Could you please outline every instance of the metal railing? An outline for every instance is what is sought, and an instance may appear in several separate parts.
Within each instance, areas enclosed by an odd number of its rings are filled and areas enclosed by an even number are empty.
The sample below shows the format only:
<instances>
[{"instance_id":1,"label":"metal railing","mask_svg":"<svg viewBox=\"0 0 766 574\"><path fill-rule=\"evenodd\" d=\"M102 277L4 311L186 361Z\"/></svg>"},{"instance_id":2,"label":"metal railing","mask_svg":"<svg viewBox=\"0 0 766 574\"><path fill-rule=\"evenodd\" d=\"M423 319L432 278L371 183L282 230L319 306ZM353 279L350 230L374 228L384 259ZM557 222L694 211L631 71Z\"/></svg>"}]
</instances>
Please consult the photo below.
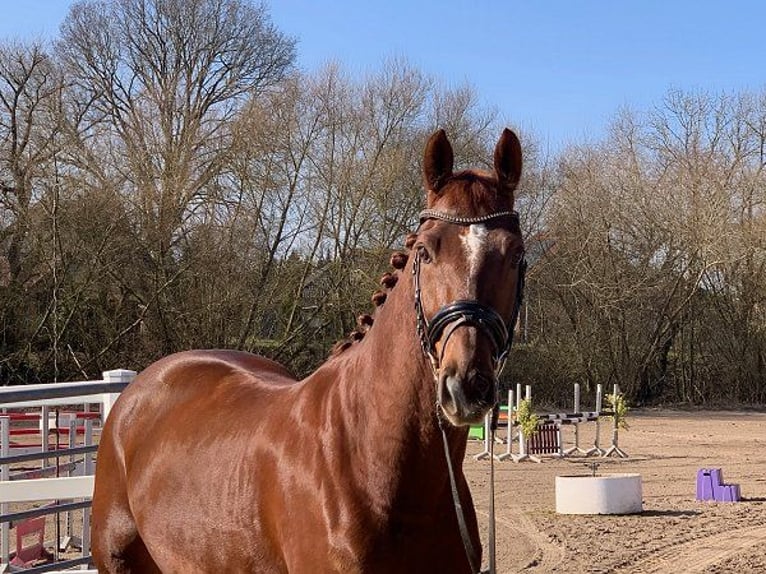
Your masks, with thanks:
<instances>
[{"instance_id":1,"label":"metal railing","mask_svg":"<svg viewBox=\"0 0 766 574\"><path fill-rule=\"evenodd\" d=\"M73 512L82 511L82 537L78 542L82 552L80 557L23 569L30 574L59 571L77 567L83 568L90 564L90 509L95 465L93 458L98 446L94 442L94 419L81 414L69 416L63 432L68 436L67 448L53 448L48 439L52 421L57 433L61 432L58 415L51 421L51 408L85 405L85 412L94 404L99 406L100 421L104 421L119 394L135 376L135 371L115 370L103 373L104 380L9 387L0 387L0 573L14 570L11 564L10 532L12 524L50 514L66 515L66 545L72 538ZM22 444L11 446L11 412L15 409L39 409L39 431L34 436L40 439L38 444L21 448ZM9 512L9 503L36 501L52 500L56 503L40 508ZM13 466L42 459L41 468L13 474ZM70 476L50 478L28 478L63 473ZM57 539L53 544L57 550L62 542L57 530ZM48 460L56 460L55 466L45 466ZM20 417L26 422L31 418L28 413ZM83 444L76 444L81 434ZM67 462L59 464L63 457ZM27 428L33 434L35 429Z\"/></svg>"}]
</instances>

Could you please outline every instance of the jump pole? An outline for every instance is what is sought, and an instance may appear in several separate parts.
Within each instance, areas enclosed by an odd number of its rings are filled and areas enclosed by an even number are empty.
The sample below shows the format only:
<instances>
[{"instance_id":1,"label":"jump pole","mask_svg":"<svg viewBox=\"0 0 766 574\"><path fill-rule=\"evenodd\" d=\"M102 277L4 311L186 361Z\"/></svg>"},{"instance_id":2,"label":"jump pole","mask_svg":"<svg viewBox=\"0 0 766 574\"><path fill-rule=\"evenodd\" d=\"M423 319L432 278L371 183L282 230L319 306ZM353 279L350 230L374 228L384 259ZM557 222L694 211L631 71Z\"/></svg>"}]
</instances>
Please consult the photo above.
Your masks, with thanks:
<instances>
[{"instance_id":1,"label":"jump pole","mask_svg":"<svg viewBox=\"0 0 766 574\"><path fill-rule=\"evenodd\" d=\"M513 400L513 391L509 391L509 407L508 436L506 453L500 455L492 454L491 443L492 437L494 433L492 433L491 424L493 414L491 410L485 417L484 426L484 448L481 452L474 456L474 460L483 460L491 455L496 460L501 461L508 457L504 454L510 456L510 452L512 440L512 424ZM495 441L499 444L503 444L503 439L495 434Z\"/></svg>"},{"instance_id":2,"label":"jump pole","mask_svg":"<svg viewBox=\"0 0 766 574\"><path fill-rule=\"evenodd\" d=\"M474 456L475 461L482 460L491 456L491 452L490 450L492 437L491 424L492 413L491 411L485 416L484 425L484 449L479 453Z\"/></svg>"},{"instance_id":3,"label":"jump pole","mask_svg":"<svg viewBox=\"0 0 766 574\"><path fill-rule=\"evenodd\" d=\"M585 456L595 455L598 456L603 456L607 452L600 447L600 420L603 404L603 388L601 384L598 384L596 390L596 411L600 415L596 418L595 425L595 433L593 447L592 447L584 452Z\"/></svg>"},{"instance_id":4,"label":"jump pole","mask_svg":"<svg viewBox=\"0 0 766 574\"><path fill-rule=\"evenodd\" d=\"M513 437L513 416L514 412L517 412L518 407L518 403L515 402L515 397L519 396L512 390L509 390L508 409L508 427L506 445L506 451L496 456L496 460L500 461L506 460L513 457L512 451ZM520 393L520 383L516 386Z\"/></svg>"},{"instance_id":5,"label":"jump pole","mask_svg":"<svg viewBox=\"0 0 766 574\"><path fill-rule=\"evenodd\" d=\"M561 456L568 456L578 452L587 456L590 451L579 446L579 421L574 423L574 445L568 449L564 450ZM574 413L580 413L580 401L581 397L580 392L580 383L574 383ZM599 412L598 405L595 412ZM597 419L596 422L598 424Z\"/></svg>"}]
</instances>

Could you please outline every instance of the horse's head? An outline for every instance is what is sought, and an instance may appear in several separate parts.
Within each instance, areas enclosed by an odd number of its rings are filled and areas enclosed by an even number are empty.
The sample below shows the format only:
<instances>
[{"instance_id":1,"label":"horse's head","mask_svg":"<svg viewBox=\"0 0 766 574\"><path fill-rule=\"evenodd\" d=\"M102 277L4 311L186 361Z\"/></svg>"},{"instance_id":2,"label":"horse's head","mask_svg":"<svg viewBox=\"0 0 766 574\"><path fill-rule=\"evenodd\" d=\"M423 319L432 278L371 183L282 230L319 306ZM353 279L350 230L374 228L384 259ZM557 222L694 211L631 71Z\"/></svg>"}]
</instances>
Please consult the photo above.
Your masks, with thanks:
<instances>
[{"instance_id":1,"label":"horse's head","mask_svg":"<svg viewBox=\"0 0 766 574\"><path fill-rule=\"evenodd\" d=\"M440 130L431 137L426 147L424 161L424 179L427 192L427 209L421 213L421 223L414 243L413 272L415 284L418 328L423 346L433 365L437 384L437 400L449 421L458 426L479 422L497 401L497 376L508 351L520 300L523 281L523 242L517 214L513 211L514 192L521 174L522 158L519 140L513 132L506 128L497 144L494 155L494 173L472 170L453 173L453 151L444 131Z\"/></svg>"}]
</instances>

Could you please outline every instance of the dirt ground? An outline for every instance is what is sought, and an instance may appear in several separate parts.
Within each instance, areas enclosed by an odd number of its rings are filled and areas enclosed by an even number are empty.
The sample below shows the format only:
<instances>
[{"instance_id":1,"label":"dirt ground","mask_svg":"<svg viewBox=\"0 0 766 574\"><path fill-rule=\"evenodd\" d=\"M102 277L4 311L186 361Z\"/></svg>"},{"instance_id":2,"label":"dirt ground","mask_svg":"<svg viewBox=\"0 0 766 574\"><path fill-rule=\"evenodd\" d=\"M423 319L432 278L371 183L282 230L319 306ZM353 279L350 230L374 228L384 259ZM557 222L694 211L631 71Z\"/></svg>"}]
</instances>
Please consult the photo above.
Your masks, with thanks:
<instances>
[{"instance_id":1,"label":"dirt ground","mask_svg":"<svg viewBox=\"0 0 766 574\"><path fill-rule=\"evenodd\" d=\"M543 457L543 462L495 462L497 545L497 569L499 573L527 572L536 574L582 572L597 573L766 573L766 413L722 412L631 411L628 418L629 430L619 432L619 445L630 458L585 458L581 456L562 459ZM555 512L555 476L590 473L585 463L600 462L597 473L625 472L641 474L643 490L643 513L635 515L560 515ZM469 480L482 529L486 567L489 461L474 461L474 455L484 450L481 442L470 441L464 469ZM699 468L723 468L724 482L741 484L742 501L735 503L699 502L695 501L696 475ZM592 446L595 423L580 424L580 446ZM601 424L601 446L610 445L611 427ZM564 427L565 448L573 443L573 427ZM497 445L496 451L504 452L504 445Z\"/></svg>"},{"instance_id":2,"label":"dirt ground","mask_svg":"<svg viewBox=\"0 0 766 574\"><path fill-rule=\"evenodd\" d=\"M728 412L631 411L628 418L629 430L620 431L619 445L630 457L625 459L576 456L560 459L544 456L542 462L495 462L497 545L497 573L547 574L552 573L708 573L766 573L766 412ZM555 514L555 477L559 475L586 474L592 471L586 465L598 462L597 473L625 472L641 474L643 487L643 514L624 516L579 516ZM471 487L482 530L486 568L489 462L473 460L483 449L483 443L470 440L464 468ZM743 500L736 503L696 502L695 497L696 475L699 468L722 468L725 482L740 484ZM596 423L580 424L580 445L587 448L593 444ZM600 445L609 446L611 425L602 423ZM565 447L573 446L573 426L564 426ZM45 534L55 533L51 517ZM495 453L505 452L505 445L496 445ZM81 524L78 511L75 523L76 534ZM80 554L71 551L61 557L74 557Z\"/></svg>"}]
</instances>

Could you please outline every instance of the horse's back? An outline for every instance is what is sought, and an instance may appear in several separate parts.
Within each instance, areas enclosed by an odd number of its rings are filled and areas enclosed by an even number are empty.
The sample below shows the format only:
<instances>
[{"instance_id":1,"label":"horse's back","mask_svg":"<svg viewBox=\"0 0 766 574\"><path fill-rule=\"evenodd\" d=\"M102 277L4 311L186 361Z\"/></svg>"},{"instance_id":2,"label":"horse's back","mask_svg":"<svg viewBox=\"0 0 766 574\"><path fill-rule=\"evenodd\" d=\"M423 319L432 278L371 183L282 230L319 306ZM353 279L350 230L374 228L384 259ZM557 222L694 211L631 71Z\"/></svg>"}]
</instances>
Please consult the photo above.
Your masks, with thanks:
<instances>
[{"instance_id":1,"label":"horse's back","mask_svg":"<svg viewBox=\"0 0 766 574\"><path fill-rule=\"evenodd\" d=\"M295 380L285 367L264 357L237 351L204 350L179 352L159 360L143 370L121 395L115 406L110 418L120 419L128 411L137 408L142 409L142 418L145 422L148 413L143 409L150 406L155 415L160 416L185 402L191 407L199 396L211 397L219 394L230 399L241 394L252 395L293 384Z\"/></svg>"},{"instance_id":2,"label":"horse's back","mask_svg":"<svg viewBox=\"0 0 766 574\"><path fill-rule=\"evenodd\" d=\"M175 391L200 389L203 387L207 390L225 383L233 375L244 376L246 381L266 385L282 385L294 383L295 379L284 366L267 358L242 351L222 350L195 350L175 353L157 361L140 373L126 391L130 391L152 387L151 392L157 391L156 385Z\"/></svg>"},{"instance_id":3,"label":"horse's back","mask_svg":"<svg viewBox=\"0 0 766 574\"><path fill-rule=\"evenodd\" d=\"M124 456L130 458L140 449L152 451L154 438L161 441L174 437L178 441L196 441L210 430L207 425L236 427L243 422L242 417L257 416L258 411L266 412L275 395L296 382L287 369L279 364L266 358L244 352L211 350L207 351L189 351L173 354L154 363L141 372L119 397L105 425L104 434L119 443Z\"/></svg>"},{"instance_id":4,"label":"horse's back","mask_svg":"<svg viewBox=\"0 0 766 574\"><path fill-rule=\"evenodd\" d=\"M205 515L205 510L194 506L194 499L201 499L195 474L218 474L219 485L223 488L232 471L226 464L232 464L246 456L247 441L242 433L253 428L270 407L296 381L284 367L263 357L237 351L189 351L168 356L147 367L121 394L105 424L100 444L93 503L94 556L100 569L107 572L151 572L156 566L153 558L165 554L170 546L152 547L152 541L158 538L150 530L167 528L170 521L180 519L179 512ZM168 494L173 488L190 490L178 499L184 503L172 508ZM167 544L182 547L193 541L170 539ZM174 568L196 567L178 563L174 556ZM225 463L220 455L223 451L229 456ZM152 519L141 522L142 514ZM190 525L196 517L189 516Z\"/></svg>"}]
</instances>

